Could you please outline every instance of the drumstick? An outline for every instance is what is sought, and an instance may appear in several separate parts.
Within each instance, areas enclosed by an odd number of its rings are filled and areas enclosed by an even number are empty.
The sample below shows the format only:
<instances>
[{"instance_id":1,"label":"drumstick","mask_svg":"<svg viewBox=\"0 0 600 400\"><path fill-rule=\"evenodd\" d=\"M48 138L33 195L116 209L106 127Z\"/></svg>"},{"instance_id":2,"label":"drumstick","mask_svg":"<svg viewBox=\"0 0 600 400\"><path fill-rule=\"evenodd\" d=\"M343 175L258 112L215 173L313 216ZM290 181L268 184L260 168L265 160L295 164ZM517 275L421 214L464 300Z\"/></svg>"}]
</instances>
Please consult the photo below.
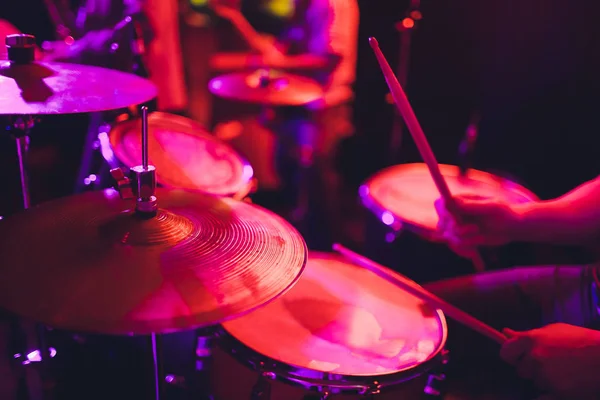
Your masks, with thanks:
<instances>
[{"instance_id":1,"label":"drumstick","mask_svg":"<svg viewBox=\"0 0 600 400\"><path fill-rule=\"evenodd\" d=\"M428 168L434 182L449 212L456 218L458 217L455 203L448 186L443 176L440 171L438 163L432 151L424 133L404 92L389 64L380 49L378 42L374 37L370 37L369 42L374 52L398 110L405 121L408 129L424 161ZM485 265L479 253L475 250L471 258L476 270L481 272L485 270Z\"/></svg>"},{"instance_id":2,"label":"drumstick","mask_svg":"<svg viewBox=\"0 0 600 400\"><path fill-rule=\"evenodd\" d=\"M377 263L348 249L337 243L333 245L333 250L339 253L353 262L365 268L398 287L439 309L449 317L498 343L503 344L507 339L505 335L488 325L456 307L446 302L432 293L426 290L414 282L402 277L398 277L388 273L384 267Z\"/></svg>"}]
</instances>

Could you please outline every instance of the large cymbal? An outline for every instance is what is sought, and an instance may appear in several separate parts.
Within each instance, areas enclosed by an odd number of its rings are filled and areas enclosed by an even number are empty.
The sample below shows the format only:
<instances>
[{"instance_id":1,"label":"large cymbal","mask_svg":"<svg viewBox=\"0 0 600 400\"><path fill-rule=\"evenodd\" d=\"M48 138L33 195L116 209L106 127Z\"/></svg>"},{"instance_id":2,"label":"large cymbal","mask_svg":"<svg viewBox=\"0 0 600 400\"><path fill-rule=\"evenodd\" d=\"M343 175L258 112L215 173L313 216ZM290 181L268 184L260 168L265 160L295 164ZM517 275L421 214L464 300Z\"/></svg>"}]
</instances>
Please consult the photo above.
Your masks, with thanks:
<instances>
[{"instance_id":1,"label":"large cymbal","mask_svg":"<svg viewBox=\"0 0 600 400\"><path fill-rule=\"evenodd\" d=\"M17 115L30 115L63 114L96 112L123 108L143 103L157 96L157 89L151 82L135 75L103 68L73 64L35 62L23 65L13 64L7 61L0 61L0 114Z\"/></svg>"},{"instance_id":2,"label":"large cymbal","mask_svg":"<svg viewBox=\"0 0 600 400\"><path fill-rule=\"evenodd\" d=\"M297 106L304 105L319 99L323 96L323 90L318 83L308 78L271 70L259 70L252 73L232 73L217 77L210 81L209 88L212 93L221 97L240 101L277 106Z\"/></svg>"},{"instance_id":3,"label":"large cymbal","mask_svg":"<svg viewBox=\"0 0 600 400\"><path fill-rule=\"evenodd\" d=\"M107 334L139 334L162 333L216 324L259 307L287 291L298 279L306 263L307 253L305 242L297 231L281 218L261 208L235 200L179 190L158 189L157 194L160 209L156 217L145 220L132 212L133 202L122 200L114 190L87 193L52 201L0 221L0 307L56 328Z\"/></svg>"}]
</instances>

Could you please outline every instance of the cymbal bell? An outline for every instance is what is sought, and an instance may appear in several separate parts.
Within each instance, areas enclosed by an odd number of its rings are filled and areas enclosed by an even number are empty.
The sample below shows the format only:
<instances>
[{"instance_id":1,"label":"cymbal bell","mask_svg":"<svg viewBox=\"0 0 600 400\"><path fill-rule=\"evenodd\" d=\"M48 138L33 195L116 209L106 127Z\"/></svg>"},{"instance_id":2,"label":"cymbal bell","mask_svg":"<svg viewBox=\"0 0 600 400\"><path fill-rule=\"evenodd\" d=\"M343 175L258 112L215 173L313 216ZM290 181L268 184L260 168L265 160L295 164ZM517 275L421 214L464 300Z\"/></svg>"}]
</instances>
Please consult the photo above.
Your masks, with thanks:
<instances>
[{"instance_id":1,"label":"cymbal bell","mask_svg":"<svg viewBox=\"0 0 600 400\"><path fill-rule=\"evenodd\" d=\"M272 70L265 70L261 69L251 73L231 73L214 78L209 83L209 89L213 94L227 99L274 106L301 106L320 99L323 95L323 88L315 81L304 77Z\"/></svg>"},{"instance_id":2,"label":"cymbal bell","mask_svg":"<svg viewBox=\"0 0 600 400\"><path fill-rule=\"evenodd\" d=\"M140 104L153 99L157 94L157 89L153 83L136 75L108 69L83 65L39 62L24 64L12 63L8 61L0 61L0 115L38 115L84 113L104 111L118 109Z\"/></svg>"},{"instance_id":3,"label":"cymbal bell","mask_svg":"<svg viewBox=\"0 0 600 400\"><path fill-rule=\"evenodd\" d=\"M206 194L176 190L158 189L156 193L160 208L155 217L144 217L136 213L132 202L121 199L117 191L90 192L48 202L0 221L0 306L17 314L60 329L107 334L139 334L164 333L217 324L255 309L284 293L296 282L304 268L307 257L306 244L298 232L283 219L262 208L228 198L219 198Z\"/></svg>"}]
</instances>

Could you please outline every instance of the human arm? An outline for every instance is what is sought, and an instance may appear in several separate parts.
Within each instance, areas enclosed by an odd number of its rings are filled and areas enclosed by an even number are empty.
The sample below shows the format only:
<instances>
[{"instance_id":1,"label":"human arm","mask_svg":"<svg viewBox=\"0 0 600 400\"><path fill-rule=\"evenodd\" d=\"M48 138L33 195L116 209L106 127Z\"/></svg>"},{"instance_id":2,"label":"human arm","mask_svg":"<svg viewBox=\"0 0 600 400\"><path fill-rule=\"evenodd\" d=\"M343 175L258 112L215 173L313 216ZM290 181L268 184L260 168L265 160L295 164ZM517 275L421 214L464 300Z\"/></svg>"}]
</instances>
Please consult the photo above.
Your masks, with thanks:
<instances>
[{"instance_id":1,"label":"human arm","mask_svg":"<svg viewBox=\"0 0 600 400\"><path fill-rule=\"evenodd\" d=\"M587 182L560 197L550 200L520 204L511 206L517 218L513 235L513 240L520 241L541 242L570 245L575 244L585 244L600 238L600 176L595 179Z\"/></svg>"},{"instance_id":2,"label":"human arm","mask_svg":"<svg viewBox=\"0 0 600 400\"><path fill-rule=\"evenodd\" d=\"M580 186L568 193L556 199L543 201L534 201L518 204L470 195L456 196L455 201L455 210L458 214L460 223L448 213L441 198L435 204L439 217L438 230L453 250L459 254L466 256L474 246L495 246L517 241L555 244L588 246L597 242L600 237L600 177Z\"/></svg>"}]
</instances>

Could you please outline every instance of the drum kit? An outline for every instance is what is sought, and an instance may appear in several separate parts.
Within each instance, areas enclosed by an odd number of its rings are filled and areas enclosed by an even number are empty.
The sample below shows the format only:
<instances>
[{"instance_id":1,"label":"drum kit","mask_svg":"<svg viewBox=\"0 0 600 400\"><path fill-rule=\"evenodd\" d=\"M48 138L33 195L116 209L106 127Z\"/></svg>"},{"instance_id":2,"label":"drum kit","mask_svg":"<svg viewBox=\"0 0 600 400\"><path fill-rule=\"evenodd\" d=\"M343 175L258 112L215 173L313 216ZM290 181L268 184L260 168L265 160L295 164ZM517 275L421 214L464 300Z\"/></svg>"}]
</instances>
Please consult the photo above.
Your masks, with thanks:
<instances>
[{"instance_id":1,"label":"drum kit","mask_svg":"<svg viewBox=\"0 0 600 400\"><path fill-rule=\"evenodd\" d=\"M220 355L211 374L226 376L211 390L220 398L260 399L327 398L350 395L376 399L409 383L430 395L439 394L440 369L449 361L445 349L447 331L443 307L433 306L394 283L400 276L388 269L378 276L346 256L309 252L302 236L289 222L267 210L242 200L251 192L252 167L234 151L192 121L142 109L141 118L117 124L101 139L103 153L110 165L116 188L83 193L30 207L24 158L27 134L37 116L114 110L144 103L157 95L150 81L128 74L95 67L34 61L34 37L27 35L10 35L6 40L10 60L0 66L0 113L9 119L11 130L18 142L25 211L4 218L0 223L0 306L15 314L55 329L106 335L139 335L151 337L157 400L161 396L163 384L174 379L161 375L157 335L213 327ZM362 198L387 226L406 223L431 233L436 222L431 204L437 196L431 179L423 165L405 165L381 172L360 189ZM223 96L270 104L303 104L319 97L321 88L308 79L263 70L250 74L228 74L210 81L211 90ZM517 202L535 198L523 188L512 188L509 193L487 173L471 171L467 182L459 179L455 167L441 166L453 192L467 190L505 196ZM239 385L231 385L232 357L254 372L239 375ZM42 362L46 362L51 350L45 345L40 350ZM413 187L410 193L396 192L396 188Z\"/></svg>"}]
</instances>

